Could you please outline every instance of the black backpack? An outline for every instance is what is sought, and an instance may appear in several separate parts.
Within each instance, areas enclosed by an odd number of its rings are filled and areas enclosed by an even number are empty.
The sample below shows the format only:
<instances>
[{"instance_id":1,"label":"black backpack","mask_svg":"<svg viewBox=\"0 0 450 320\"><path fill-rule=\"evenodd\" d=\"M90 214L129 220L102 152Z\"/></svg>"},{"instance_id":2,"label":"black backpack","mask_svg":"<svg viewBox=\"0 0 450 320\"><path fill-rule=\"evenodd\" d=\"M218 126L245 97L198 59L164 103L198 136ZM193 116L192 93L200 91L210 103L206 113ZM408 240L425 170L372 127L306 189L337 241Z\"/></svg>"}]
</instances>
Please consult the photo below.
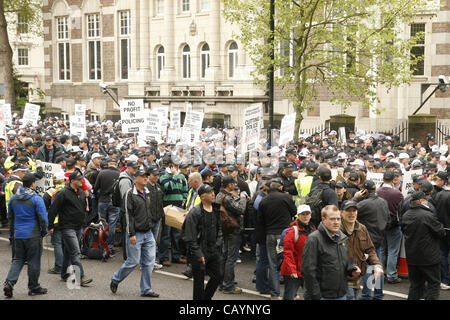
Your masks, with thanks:
<instances>
[{"instance_id":1,"label":"black backpack","mask_svg":"<svg viewBox=\"0 0 450 320\"><path fill-rule=\"evenodd\" d=\"M112 191L111 195L112 205L116 207L121 207L122 199L121 197L119 184L121 179L130 179L128 180L133 181L128 177L118 177L114 182L112 187Z\"/></svg>"},{"instance_id":2,"label":"black backpack","mask_svg":"<svg viewBox=\"0 0 450 320\"><path fill-rule=\"evenodd\" d=\"M312 223L315 225L316 229L320 223L321 219L321 211L324 206L322 201L323 189L314 188L306 197L305 200L305 204L310 206L311 212L311 219Z\"/></svg>"}]
</instances>

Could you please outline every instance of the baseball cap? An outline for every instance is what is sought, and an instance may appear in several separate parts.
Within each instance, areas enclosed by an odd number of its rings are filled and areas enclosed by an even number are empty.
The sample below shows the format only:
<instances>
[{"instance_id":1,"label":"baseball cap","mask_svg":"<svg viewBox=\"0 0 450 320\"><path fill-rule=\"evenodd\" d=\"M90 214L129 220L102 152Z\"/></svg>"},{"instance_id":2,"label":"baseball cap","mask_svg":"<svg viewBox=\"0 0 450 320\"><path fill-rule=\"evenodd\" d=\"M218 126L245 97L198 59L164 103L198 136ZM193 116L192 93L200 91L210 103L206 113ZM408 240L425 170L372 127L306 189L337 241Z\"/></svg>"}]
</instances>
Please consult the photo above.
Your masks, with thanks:
<instances>
[{"instance_id":1,"label":"baseball cap","mask_svg":"<svg viewBox=\"0 0 450 320\"><path fill-rule=\"evenodd\" d=\"M297 214L299 214L303 212L310 212L311 214L311 209L309 205L300 205L297 209Z\"/></svg>"},{"instance_id":2,"label":"baseball cap","mask_svg":"<svg viewBox=\"0 0 450 320\"><path fill-rule=\"evenodd\" d=\"M290 148L286 150L285 154L296 154L296 150L294 148Z\"/></svg>"},{"instance_id":3,"label":"baseball cap","mask_svg":"<svg viewBox=\"0 0 450 320\"><path fill-rule=\"evenodd\" d=\"M223 177L222 182L223 187L225 187L232 183L237 183L232 176L228 175Z\"/></svg>"},{"instance_id":4,"label":"baseball cap","mask_svg":"<svg viewBox=\"0 0 450 320\"><path fill-rule=\"evenodd\" d=\"M66 178L64 172L65 171L60 171L58 172L54 175L54 179L57 180L65 180Z\"/></svg>"},{"instance_id":5,"label":"baseball cap","mask_svg":"<svg viewBox=\"0 0 450 320\"><path fill-rule=\"evenodd\" d=\"M358 165L362 167L366 165L364 163L363 161L359 159L355 159L351 164L352 165Z\"/></svg>"},{"instance_id":6,"label":"baseball cap","mask_svg":"<svg viewBox=\"0 0 450 320\"><path fill-rule=\"evenodd\" d=\"M400 153L399 157L397 158L402 159L409 159L410 158L408 154L406 153Z\"/></svg>"},{"instance_id":7,"label":"baseball cap","mask_svg":"<svg viewBox=\"0 0 450 320\"><path fill-rule=\"evenodd\" d=\"M309 162L306 166L306 170L310 172L314 172L317 168L318 167L316 163L314 162Z\"/></svg>"},{"instance_id":8,"label":"baseball cap","mask_svg":"<svg viewBox=\"0 0 450 320\"><path fill-rule=\"evenodd\" d=\"M127 167L129 167L137 169L139 168L139 164L138 163L134 161L129 161L131 162L127 162Z\"/></svg>"},{"instance_id":9,"label":"baseball cap","mask_svg":"<svg viewBox=\"0 0 450 320\"><path fill-rule=\"evenodd\" d=\"M394 179L395 175L393 171L385 171L383 175L383 180L388 181L392 181Z\"/></svg>"},{"instance_id":10,"label":"baseball cap","mask_svg":"<svg viewBox=\"0 0 450 320\"><path fill-rule=\"evenodd\" d=\"M428 194L433 191L433 186L430 182L425 179L423 179L418 182L418 183L420 186L420 191L422 191L427 194Z\"/></svg>"},{"instance_id":11,"label":"baseball cap","mask_svg":"<svg viewBox=\"0 0 450 320\"><path fill-rule=\"evenodd\" d=\"M229 165L227 169L229 172L237 171L239 169L234 165Z\"/></svg>"},{"instance_id":12,"label":"baseball cap","mask_svg":"<svg viewBox=\"0 0 450 320\"><path fill-rule=\"evenodd\" d=\"M449 180L448 179L448 176L446 172L442 171L440 171L435 175L439 178L445 181Z\"/></svg>"},{"instance_id":13,"label":"baseball cap","mask_svg":"<svg viewBox=\"0 0 450 320\"><path fill-rule=\"evenodd\" d=\"M418 191L414 192L411 196L411 200L413 201L415 200L426 199L426 194L422 191Z\"/></svg>"},{"instance_id":14,"label":"baseball cap","mask_svg":"<svg viewBox=\"0 0 450 320\"><path fill-rule=\"evenodd\" d=\"M215 174L209 169L204 170L201 174L203 179L205 179L207 177L212 176Z\"/></svg>"},{"instance_id":15,"label":"baseball cap","mask_svg":"<svg viewBox=\"0 0 450 320\"><path fill-rule=\"evenodd\" d=\"M134 176L134 177L145 176L143 175L148 176L148 173L146 171L142 170L138 170Z\"/></svg>"},{"instance_id":16,"label":"baseball cap","mask_svg":"<svg viewBox=\"0 0 450 320\"><path fill-rule=\"evenodd\" d=\"M83 174L78 170L76 170L72 172L69 176L69 180L81 180L83 178Z\"/></svg>"},{"instance_id":17,"label":"baseball cap","mask_svg":"<svg viewBox=\"0 0 450 320\"><path fill-rule=\"evenodd\" d=\"M342 152L338 154L337 157L338 160L344 160L348 158L347 154L343 152Z\"/></svg>"},{"instance_id":18,"label":"baseball cap","mask_svg":"<svg viewBox=\"0 0 450 320\"><path fill-rule=\"evenodd\" d=\"M289 163L285 165L284 168L288 170L289 171L295 171L295 167L293 163Z\"/></svg>"},{"instance_id":19,"label":"baseball cap","mask_svg":"<svg viewBox=\"0 0 450 320\"><path fill-rule=\"evenodd\" d=\"M321 168L318 173L319 177L326 181L330 180L331 178L331 170L327 168Z\"/></svg>"},{"instance_id":20,"label":"baseball cap","mask_svg":"<svg viewBox=\"0 0 450 320\"><path fill-rule=\"evenodd\" d=\"M159 175L160 173L159 169L155 166L151 166L147 168L147 173L148 175L152 174L155 175Z\"/></svg>"},{"instance_id":21,"label":"baseball cap","mask_svg":"<svg viewBox=\"0 0 450 320\"><path fill-rule=\"evenodd\" d=\"M12 168L12 172L23 171L28 171L28 168L23 165L24 164L19 163L17 164L15 164Z\"/></svg>"},{"instance_id":22,"label":"baseball cap","mask_svg":"<svg viewBox=\"0 0 450 320\"><path fill-rule=\"evenodd\" d=\"M347 186L346 185L344 181L340 180L341 181L336 182L335 187L339 188L343 188Z\"/></svg>"},{"instance_id":23,"label":"baseball cap","mask_svg":"<svg viewBox=\"0 0 450 320\"><path fill-rule=\"evenodd\" d=\"M94 153L91 158L92 159L98 158L102 158L103 156L99 153Z\"/></svg>"},{"instance_id":24,"label":"baseball cap","mask_svg":"<svg viewBox=\"0 0 450 320\"><path fill-rule=\"evenodd\" d=\"M358 174L355 172L351 172L348 178L349 181L353 181L354 182L358 180L359 178Z\"/></svg>"},{"instance_id":25,"label":"baseball cap","mask_svg":"<svg viewBox=\"0 0 450 320\"><path fill-rule=\"evenodd\" d=\"M350 200L346 200L342 205L342 210L346 210L352 207L358 208L357 207L357 203L354 201Z\"/></svg>"},{"instance_id":26,"label":"baseball cap","mask_svg":"<svg viewBox=\"0 0 450 320\"><path fill-rule=\"evenodd\" d=\"M362 184L360 185L360 189L375 190L376 188L376 187L375 183L371 180L367 180Z\"/></svg>"},{"instance_id":27,"label":"baseball cap","mask_svg":"<svg viewBox=\"0 0 450 320\"><path fill-rule=\"evenodd\" d=\"M203 184L199 187L198 191L198 195L201 196L203 194L210 192L214 190L214 188L207 184Z\"/></svg>"}]
</instances>

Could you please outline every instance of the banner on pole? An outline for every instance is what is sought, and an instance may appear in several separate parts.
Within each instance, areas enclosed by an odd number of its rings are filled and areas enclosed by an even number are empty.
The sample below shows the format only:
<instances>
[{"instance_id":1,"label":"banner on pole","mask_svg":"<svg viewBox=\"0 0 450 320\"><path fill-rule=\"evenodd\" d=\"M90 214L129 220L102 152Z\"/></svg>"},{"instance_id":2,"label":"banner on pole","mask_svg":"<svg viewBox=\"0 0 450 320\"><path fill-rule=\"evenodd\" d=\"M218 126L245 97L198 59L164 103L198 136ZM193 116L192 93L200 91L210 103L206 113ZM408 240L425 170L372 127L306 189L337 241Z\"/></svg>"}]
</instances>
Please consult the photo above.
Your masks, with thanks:
<instances>
[{"instance_id":1,"label":"banner on pole","mask_svg":"<svg viewBox=\"0 0 450 320\"><path fill-rule=\"evenodd\" d=\"M26 103L23 116L23 124L27 125L30 124L33 126L37 126L38 118L39 118L40 106L38 105L33 104L29 103Z\"/></svg>"},{"instance_id":2,"label":"banner on pole","mask_svg":"<svg viewBox=\"0 0 450 320\"><path fill-rule=\"evenodd\" d=\"M44 177L41 179L36 181L36 191L39 195L43 196L46 190L47 190L52 187L53 187L53 177L57 173L63 171L61 167L61 165L57 164L42 162L42 166L44 173Z\"/></svg>"},{"instance_id":3,"label":"banner on pole","mask_svg":"<svg viewBox=\"0 0 450 320\"><path fill-rule=\"evenodd\" d=\"M143 99L137 99L135 100L121 100L120 105L120 110L122 129L123 133L133 134L137 134L143 131L145 126L145 119L144 104Z\"/></svg>"},{"instance_id":4,"label":"banner on pole","mask_svg":"<svg viewBox=\"0 0 450 320\"><path fill-rule=\"evenodd\" d=\"M287 115L284 116L281 123L280 132L280 136L279 140L278 145L283 145L293 140L294 136L295 126L296 114L294 111L294 113Z\"/></svg>"}]
</instances>

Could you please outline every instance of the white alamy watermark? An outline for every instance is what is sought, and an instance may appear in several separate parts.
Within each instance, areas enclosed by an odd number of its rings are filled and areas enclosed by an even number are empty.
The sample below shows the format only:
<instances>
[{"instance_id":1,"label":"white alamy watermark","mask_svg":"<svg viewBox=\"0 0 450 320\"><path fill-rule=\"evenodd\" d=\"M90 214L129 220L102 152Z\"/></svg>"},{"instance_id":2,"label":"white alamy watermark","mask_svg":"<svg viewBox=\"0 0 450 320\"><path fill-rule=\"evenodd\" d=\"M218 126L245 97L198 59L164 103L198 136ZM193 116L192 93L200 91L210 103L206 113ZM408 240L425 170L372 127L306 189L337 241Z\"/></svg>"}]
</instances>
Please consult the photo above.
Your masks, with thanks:
<instances>
[{"instance_id":1,"label":"white alamy watermark","mask_svg":"<svg viewBox=\"0 0 450 320\"><path fill-rule=\"evenodd\" d=\"M81 274L80 269L78 266L74 265L70 265L67 269L66 273L70 275L67 279L66 284L68 289L71 290L77 289L81 289Z\"/></svg>"}]
</instances>

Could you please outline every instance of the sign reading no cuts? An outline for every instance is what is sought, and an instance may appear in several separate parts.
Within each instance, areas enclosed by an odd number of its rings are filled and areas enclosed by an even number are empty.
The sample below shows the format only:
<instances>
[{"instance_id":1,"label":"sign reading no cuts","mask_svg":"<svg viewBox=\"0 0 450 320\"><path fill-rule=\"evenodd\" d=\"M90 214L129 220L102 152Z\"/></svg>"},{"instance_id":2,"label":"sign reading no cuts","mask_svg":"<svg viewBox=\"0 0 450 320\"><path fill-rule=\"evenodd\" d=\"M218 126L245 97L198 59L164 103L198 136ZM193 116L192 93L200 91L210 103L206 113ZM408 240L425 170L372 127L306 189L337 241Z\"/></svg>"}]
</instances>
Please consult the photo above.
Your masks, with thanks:
<instances>
[{"instance_id":1,"label":"sign reading no cuts","mask_svg":"<svg viewBox=\"0 0 450 320\"><path fill-rule=\"evenodd\" d=\"M122 100L120 103L120 111L122 128L122 132L125 133L137 134L144 131L145 123L145 119L144 104L143 99L137 99L135 100Z\"/></svg>"}]
</instances>

